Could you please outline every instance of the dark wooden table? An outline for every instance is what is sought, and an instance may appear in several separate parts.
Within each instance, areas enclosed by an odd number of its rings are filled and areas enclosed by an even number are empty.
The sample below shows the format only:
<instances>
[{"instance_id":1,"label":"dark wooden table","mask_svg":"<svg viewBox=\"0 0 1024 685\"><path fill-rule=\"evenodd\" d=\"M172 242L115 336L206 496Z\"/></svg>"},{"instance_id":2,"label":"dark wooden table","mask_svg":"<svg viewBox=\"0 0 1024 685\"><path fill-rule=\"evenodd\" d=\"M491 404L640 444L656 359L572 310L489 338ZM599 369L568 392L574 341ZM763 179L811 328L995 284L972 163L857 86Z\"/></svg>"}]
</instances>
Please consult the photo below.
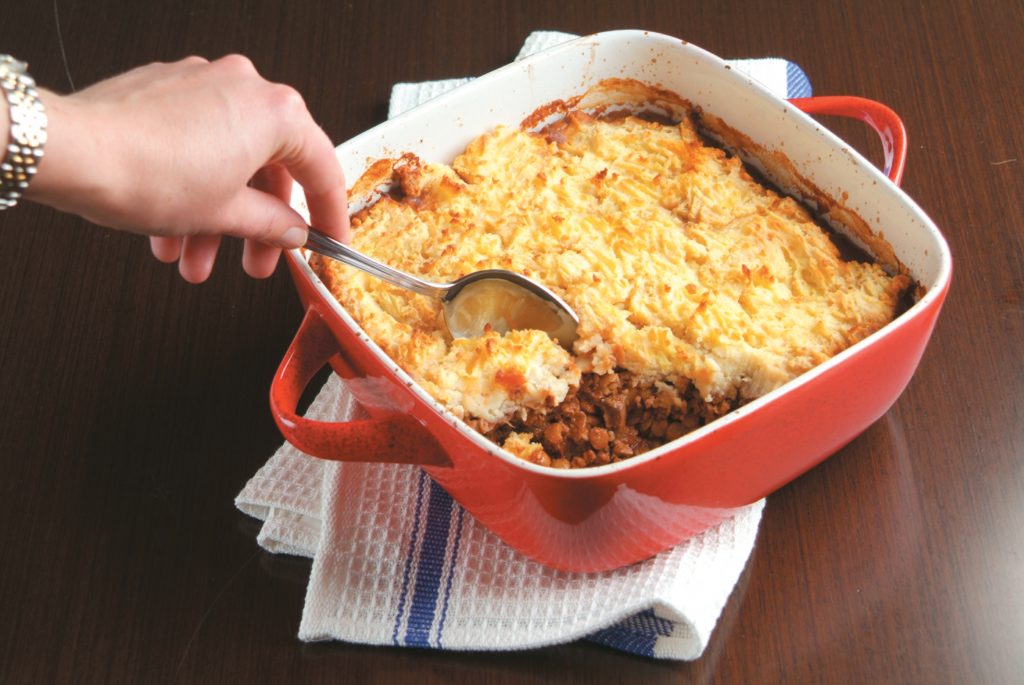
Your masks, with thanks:
<instances>
[{"instance_id":1,"label":"dark wooden table","mask_svg":"<svg viewBox=\"0 0 1024 685\"><path fill-rule=\"evenodd\" d=\"M339 142L383 120L391 83L481 74L510 61L531 29L583 32L641 27L672 34L728 57L783 56L803 65L818 94L856 94L885 101L902 115L910 134L910 155L904 186L945 231L957 262L953 289L919 371L893 410L840 453L769 498L756 549L702 659L693 663L653 662L581 642L523 654L456 654L338 644L303 645L296 638L309 562L262 553L254 540L258 525L234 509L233 496L280 442L266 405L270 378L301 317L300 305L284 269L262 283L242 276L239 244L223 251L211 281L196 288L150 257L145 239L93 227L80 219L28 204L0 215L0 675L0 682L363 682L367 683L826 682L970 683L1019 682L1024 668L1024 160L1024 5L1019 2L743 2L445 2L428 11L416 2L55 0L5 3L0 13L0 50L27 60L40 83L63 92L152 60L245 52L269 78L296 86L331 138ZM876 160L874 134L854 124L829 121L830 126Z\"/></svg>"}]
</instances>

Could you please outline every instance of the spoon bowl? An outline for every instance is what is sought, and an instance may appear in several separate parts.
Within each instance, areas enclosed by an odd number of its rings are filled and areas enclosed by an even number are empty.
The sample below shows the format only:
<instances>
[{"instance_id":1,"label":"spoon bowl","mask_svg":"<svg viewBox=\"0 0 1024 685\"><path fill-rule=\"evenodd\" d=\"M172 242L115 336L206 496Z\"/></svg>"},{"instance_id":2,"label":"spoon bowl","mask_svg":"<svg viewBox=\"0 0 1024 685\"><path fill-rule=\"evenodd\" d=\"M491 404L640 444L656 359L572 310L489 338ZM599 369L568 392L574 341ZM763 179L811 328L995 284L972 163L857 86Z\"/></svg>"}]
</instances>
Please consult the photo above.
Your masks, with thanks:
<instances>
[{"instance_id":1,"label":"spoon bowl","mask_svg":"<svg viewBox=\"0 0 1024 685\"><path fill-rule=\"evenodd\" d=\"M441 300L444 323L454 339L479 337L489 330L504 334L512 330L533 329L543 331L569 352L577 337L579 318L563 299L547 288L521 274L501 269L487 269L471 273L450 283L435 283L418 278L377 261L311 227L305 248L358 269L400 287Z\"/></svg>"}]
</instances>

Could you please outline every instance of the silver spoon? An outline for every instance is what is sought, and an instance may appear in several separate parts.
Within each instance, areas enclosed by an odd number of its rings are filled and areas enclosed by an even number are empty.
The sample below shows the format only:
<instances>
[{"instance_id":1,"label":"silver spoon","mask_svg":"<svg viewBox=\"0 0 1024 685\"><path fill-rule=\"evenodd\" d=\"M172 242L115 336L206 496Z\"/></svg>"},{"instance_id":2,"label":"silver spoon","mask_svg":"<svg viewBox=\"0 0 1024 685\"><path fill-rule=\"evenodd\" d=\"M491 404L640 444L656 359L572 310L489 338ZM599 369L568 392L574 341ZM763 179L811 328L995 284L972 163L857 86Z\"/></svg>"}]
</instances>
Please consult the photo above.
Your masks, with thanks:
<instances>
[{"instance_id":1,"label":"silver spoon","mask_svg":"<svg viewBox=\"0 0 1024 685\"><path fill-rule=\"evenodd\" d=\"M451 283L440 284L427 281L385 265L337 241L311 226L305 247L314 252L341 262L400 287L441 300L445 324L454 338L470 338L482 336L486 326L501 334L518 329L534 329L543 331L570 352L577 337L578 317L562 299L547 288L520 274L502 269L481 270L467 275Z\"/></svg>"}]
</instances>

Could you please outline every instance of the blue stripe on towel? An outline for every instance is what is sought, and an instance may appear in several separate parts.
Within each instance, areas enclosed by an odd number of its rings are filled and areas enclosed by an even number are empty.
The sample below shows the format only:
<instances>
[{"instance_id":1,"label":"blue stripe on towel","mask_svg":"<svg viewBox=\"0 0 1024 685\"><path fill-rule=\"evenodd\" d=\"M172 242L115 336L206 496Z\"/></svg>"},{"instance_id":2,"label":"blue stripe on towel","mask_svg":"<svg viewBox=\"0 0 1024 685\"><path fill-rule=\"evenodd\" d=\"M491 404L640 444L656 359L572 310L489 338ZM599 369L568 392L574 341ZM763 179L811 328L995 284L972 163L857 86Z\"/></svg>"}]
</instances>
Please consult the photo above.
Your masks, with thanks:
<instances>
[{"instance_id":1,"label":"blue stripe on towel","mask_svg":"<svg viewBox=\"0 0 1024 685\"><path fill-rule=\"evenodd\" d=\"M423 491L427 476L421 472L418 484L414 517L414 525L410 540L403 573L402 587L399 600L392 637L393 644L397 646L403 644L399 639L399 631L404 612L408 589L410 572L415 556L421 520L421 510L423 498Z\"/></svg>"},{"instance_id":2,"label":"blue stripe on towel","mask_svg":"<svg viewBox=\"0 0 1024 685\"><path fill-rule=\"evenodd\" d=\"M798 65L792 62L787 62L786 70L787 74L787 98L795 98L810 97L813 92L810 82L806 74Z\"/></svg>"},{"instance_id":3,"label":"blue stripe on towel","mask_svg":"<svg viewBox=\"0 0 1024 685\"><path fill-rule=\"evenodd\" d=\"M404 644L411 646L426 647L432 646L429 640L431 629L435 621L437 605L442 583L441 578L448 549L448 542L451 525L453 501L442 488L431 479L423 543L421 545Z\"/></svg>"},{"instance_id":4,"label":"blue stripe on towel","mask_svg":"<svg viewBox=\"0 0 1024 685\"><path fill-rule=\"evenodd\" d=\"M457 521L455 531L454 546L445 588L437 634L436 643L437 647L441 648L443 633L447 616L449 602L451 593L452 583L458 559L460 544L463 533L463 523L465 510L459 507L457 511Z\"/></svg>"},{"instance_id":5,"label":"blue stripe on towel","mask_svg":"<svg viewBox=\"0 0 1024 685\"><path fill-rule=\"evenodd\" d=\"M658 636L637 634L621 630L616 625L589 635L586 640L622 651L646 657L654 657L654 649Z\"/></svg>"},{"instance_id":6,"label":"blue stripe on towel","mask_svg":"<svg viewBox=\"0 0 1024 685\"><path fill-rule=\"evenodd\" d=\"M614 625L587 636L588 640L624 651L644 656L654 657L654 649L659 637L666 637L672 635L675 625L672 621L656 616L653 610L649 609L639 613Z\"/></svg>"}]
</instances>

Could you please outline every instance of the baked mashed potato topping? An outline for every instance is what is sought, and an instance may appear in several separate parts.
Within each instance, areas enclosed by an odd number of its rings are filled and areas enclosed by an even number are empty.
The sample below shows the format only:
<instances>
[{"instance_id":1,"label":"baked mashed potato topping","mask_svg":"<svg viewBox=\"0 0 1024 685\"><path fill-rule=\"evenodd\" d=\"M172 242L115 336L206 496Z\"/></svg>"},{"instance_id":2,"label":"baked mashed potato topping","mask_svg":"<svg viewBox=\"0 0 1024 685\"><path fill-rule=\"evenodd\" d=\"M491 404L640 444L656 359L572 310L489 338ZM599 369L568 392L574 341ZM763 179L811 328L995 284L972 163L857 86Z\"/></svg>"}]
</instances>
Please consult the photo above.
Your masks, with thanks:
<instances>
[{"instance_id":1,"label":"baked mashed potato topping","mask_svg":"<svg viewBox=\"0 0 1024 685\"><path fill-rule=\"evenodd\" d=\"M525 330L473 339L449 339L436 302L327 259L315 263L332 292L375 341L435 399L508 450L530 461L557 466L582 466L612 462L670 440L751 399L763 395L855 343L893 319L901 292L911 284L905 275L890 276L877 264L846 260L804 207L754 181L737 159L703 141L689 119L672 126L632 116L598 119L577 111L539 134L502 126L479 137L449 166L429 163L409 154L387 163L403 193L382 198L353 217L353 247L395 267L433 281L447 282L479 269L502 268L523 273L556 291L580 316L579 337L571 354L541 332Z\"/></svg>"}]
</instances>

